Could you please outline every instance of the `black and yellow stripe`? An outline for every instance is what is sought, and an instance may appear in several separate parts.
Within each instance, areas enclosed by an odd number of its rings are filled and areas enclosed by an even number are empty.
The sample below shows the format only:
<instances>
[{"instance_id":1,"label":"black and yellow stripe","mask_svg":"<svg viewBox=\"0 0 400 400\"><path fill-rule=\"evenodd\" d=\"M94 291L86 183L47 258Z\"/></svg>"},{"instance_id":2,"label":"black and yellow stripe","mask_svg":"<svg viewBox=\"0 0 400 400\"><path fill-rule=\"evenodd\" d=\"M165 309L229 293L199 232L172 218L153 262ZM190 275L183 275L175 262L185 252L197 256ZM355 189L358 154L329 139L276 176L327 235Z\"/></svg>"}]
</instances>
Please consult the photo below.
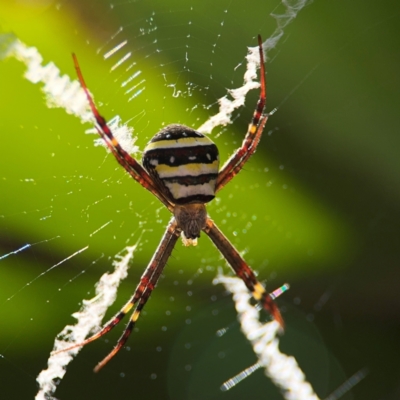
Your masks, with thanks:
<instances>
[{"instance_id":1,"label":"black and yellow stripe","mask_svg":"<svg viewBox=\"0 0 400 400\"><path fill-rule=\"evenodd\" d=\"M196 202L207 203L215 197L215 185L218 174L219 164L219 156L217 147L208 137L186 126L175 124L168 126L155 135L145 148L142 161L145 168L155 181L159 184L160 188L169 200L176 204L186 204Z\"/></svg>"}]
</instances>

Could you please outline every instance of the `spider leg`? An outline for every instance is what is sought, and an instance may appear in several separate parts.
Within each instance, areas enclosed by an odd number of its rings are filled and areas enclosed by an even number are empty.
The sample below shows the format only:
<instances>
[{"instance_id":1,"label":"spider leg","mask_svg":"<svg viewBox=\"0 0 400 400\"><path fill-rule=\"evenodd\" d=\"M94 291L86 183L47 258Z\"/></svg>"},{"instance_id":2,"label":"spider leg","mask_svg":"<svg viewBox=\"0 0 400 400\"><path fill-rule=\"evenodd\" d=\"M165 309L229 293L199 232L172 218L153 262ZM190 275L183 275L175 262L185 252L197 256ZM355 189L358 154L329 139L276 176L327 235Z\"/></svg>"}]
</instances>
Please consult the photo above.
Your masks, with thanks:
<instances>
[{"instance_id":1,"label":"spider leg","mask_svg":"<svg viewBox=\"0 0 400 400\"><path fill-rule=\"evenodd\" d=\"M94 372L98 372L101 368L105 366L110 359L123 347L131 333L140 314L151 294L163 270L180 235L181 230L178 227L174 217L169 224L165 233L153 257L143 275L133 297L138 304L131 317L122 335L114 348L103 360L98 363L94 369Z\"/></svg>"},{"instance_id":2,"label":"spider leg","mask_svg":"<svg viewBox=\"0 0 400 400\"><path fill-rule=\"evenodd\" d=\"M245 139L243 143L245 147L244 153L243 155L236 165L232 165L229 174L225 175L225 177L220 178L221 172L219 174L216 188L216 192L222 189L233 177L239 173L243 166L247 161L254 153L260 140L266 123L268 118L268 115L262 117L256 132L253 138L247 144Z\"/></svg>"},{"instance_id":3,"label":"spider leg","mask_svg":"<svg viewBox=\"0 0 400 400\"><path fill-rule=\"evenodd\" d=\"M263 130L268 118L268 115L262 116L266 102L266 88L265 69L263 49L261 36L259 34L258 39L258 43L260 59L260 92L259 99L246 135L241 146L227 161L220 170L217 180L216 187L216 192L222 189L243 167L243 166L255 151L260 140Z\"/></svg>"},{"instance_id":4,"label":"spider leg","mask_svg":"<svg viewBox=\"0 0 400 400\"><path fill-rule=\"evenodd\" d=\"M139 317L142 310L150 296L163 270L180 235L181 230L177 226L174 217L169 224L156 251L144 272L137 287L132 297L118 313L107 323L103 327L100 331L82 342L73 345L65 349L60 350L53 353L55 354L71 350L75 348L83 346L103 336L116 326L129 311L137 304L123 333L113 350L100 362L96 366L94 371L97 372L123 347L131 333Z\"/></svg>"},{"instance_id":5,"label":"spider leg","mask_svg":"<svg viewBox=\"0 0 400 400\"><path fill-rule=\"evenodd\" d=\"M123 149L107 124L105 118L101 116L85 83L76 55L72 54L75 67L81 86L85 93L94 117L96 122L95 126L99 134L120 165L138 182L144 187L152 193L172 212L173 208L171 204L157 188L154 184L152 179L148 173L139 162L138 162Z\"/></svg>"},{"instance_id":6,"label":"spider leg","mask_svg":"<svg viewBox=\"0 0 400 400\"><path fill-rule=\"evenodd\" d=\"M256 301L260 301L263 306L283 328L284 326L284 322L278 307L264 287L257 279L254 273L235 248L210 218L207 217L206 226L203 230L209 237L228 262L238 277L242 279L246 286L252 294Z\"/></svg>"}]
</instances>

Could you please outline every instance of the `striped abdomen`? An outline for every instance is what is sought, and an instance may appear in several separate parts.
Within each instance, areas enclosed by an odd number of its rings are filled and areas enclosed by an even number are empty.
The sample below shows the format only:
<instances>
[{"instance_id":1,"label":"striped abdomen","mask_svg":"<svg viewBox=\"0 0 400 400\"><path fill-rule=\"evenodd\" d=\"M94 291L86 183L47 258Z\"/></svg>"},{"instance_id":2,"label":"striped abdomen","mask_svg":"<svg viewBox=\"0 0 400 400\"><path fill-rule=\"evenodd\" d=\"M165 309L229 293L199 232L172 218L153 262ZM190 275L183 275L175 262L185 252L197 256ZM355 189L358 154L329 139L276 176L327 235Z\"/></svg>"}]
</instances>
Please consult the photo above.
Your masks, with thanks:
<instances>
[{"instance_id":1,"label":"striped abdomen","mask_svg":"<svg viewBox=\"0 0 400 400\"><path fill-rule=\"evenodd\" d=\"M142 161L143 165L169 200L176 204L184 204L196 202L207 203L215 197L215 185L218 174L219 162L218 150L215 144L206 136L186 126L174 124L168 126L155 135L145 148Z\"/></svg>"}]
</instances>

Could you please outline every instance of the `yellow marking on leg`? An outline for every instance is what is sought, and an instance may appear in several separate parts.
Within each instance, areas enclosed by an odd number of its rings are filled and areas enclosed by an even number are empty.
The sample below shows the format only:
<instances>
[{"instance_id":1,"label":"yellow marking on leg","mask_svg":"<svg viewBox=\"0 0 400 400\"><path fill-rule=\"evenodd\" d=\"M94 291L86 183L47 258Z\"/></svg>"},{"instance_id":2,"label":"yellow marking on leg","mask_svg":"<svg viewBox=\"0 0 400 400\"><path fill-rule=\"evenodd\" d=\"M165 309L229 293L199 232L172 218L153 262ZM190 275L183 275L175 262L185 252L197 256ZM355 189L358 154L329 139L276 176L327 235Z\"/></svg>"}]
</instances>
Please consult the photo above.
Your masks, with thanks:
<instances>
[{"instance_id":1,"label":"yellow marking on leg","mask_svg":"<svg viewBox=\"0 0 400 400\"><path fill-rule=\"evenodd\" d=\"M263 295L266 291L264 287L258 282L254 285L254 289L252 293L254 298L257 300L261 300Z\"/></svg>"},{"instance_id":2,"label":"yellow marking on leg","mask_svg":"<svg viewBox=\"0 0 400 400\"><path fill-rule=\"evenodd\" d=\"M122 310L122 313L125 314L126 314L132 309L133 305L132 303L128 303Z\"/></svg>"},{"instance_id":3,"label":"yellow marking on leg","mask_svg":"<svg viewBox=\"0 0 400 400\"><path fill-rule=\"evenodd\" d=\"M131 319L132 322L136 322L138 319L140 315L140 311L136 310L135 310L131 318Z\"/></svg>"},{"instance_id":4,"label":"yellow marking on leg","mask_svg":"<svg viewBox=\"0 0 400 400\"><path fill-rule=\"evenodd\" d=\"M254 134L256 133L257 127L256 125L251 124L251 127L249 129L249 133L253 135Z\"/></svg>"},{"instance_id":5,"label":"yellow marking on leg","mask_svg":"<svg viewBox=\"0 0 400 400\"><path fill-rule=\"evenodd\" d=\"M115 137L113 137L111 141L113 145L113 146L117 147L119 144L119 143Z\"/></svg>"}]
</instances>

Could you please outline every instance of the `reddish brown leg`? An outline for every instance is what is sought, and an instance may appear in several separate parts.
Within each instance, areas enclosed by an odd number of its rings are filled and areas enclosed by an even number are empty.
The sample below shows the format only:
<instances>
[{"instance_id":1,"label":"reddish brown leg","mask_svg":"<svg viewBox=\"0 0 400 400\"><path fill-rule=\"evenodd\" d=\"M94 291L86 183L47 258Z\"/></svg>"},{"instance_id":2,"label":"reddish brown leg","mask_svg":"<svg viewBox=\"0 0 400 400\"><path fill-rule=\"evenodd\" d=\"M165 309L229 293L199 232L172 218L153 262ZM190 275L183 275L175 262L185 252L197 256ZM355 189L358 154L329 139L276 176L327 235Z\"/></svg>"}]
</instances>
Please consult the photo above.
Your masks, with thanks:
<instances>
[{"instance_id":1,"label":"reddish brown leg","mask_svg":"<svg viewBox=\"0 0 400 400\"><path fill-rule=\"evenodd\" d=\"M97 333L84 341L54 353L55 354L71 350L75 348L83 346L103 336L116 326L133 307L137 305L122 335L114 348L102 361L98 363L94 370L97 372L123 347L131 333L139 317L142 310L150 296L163 270L180 235L180 230L177 226L175 219L172 219L168 226L166 231L154 255L142 276L133 296L117 315L116 315Z\"/></svg>"},{"instance_id":2,"label":"reddish brown leg","mask_svg":"<svg viewBox=\"0 0 400 400\"><path fill-rule=\"evenodd\" d=\"M222 189L243 167L243 166L255 151L260 140L263 130L268 118L268 116L261 117L266 103L266 90L265 69L261 35L258 35L258 42L260 58L260 95L253 117L252 121L249 126L248 131L243 141L242 145L227 161L220 170L216 185L216 192Z\"/></svg>"},{"instance_id":3,"label":"reddish brown leg","mask_svg":"<svg viewBox=\"0 0 400 400\"><path fill-rule=\"evenodd\" d=\"M228 262L238 277L240 277L243 281L256 300L261 302L263 306L283 328L284 324L281 314L276 304L260 282L259 283L254 273L235 248L210 218L208 218L206 224L205 232L210 238Z\"/></svg>"},{"instance_id":4,"label":"reddish brown leg","mask_svg":"<svg viewBox=\"0 0 400 400\"><path fill-rule=\"evenodd\" d=\"M85 93L96 122L96 129L120 165L138 182L157 197L172 213L173 207L170 203L158 189L154 185L152 179L146 170L132 157L122 148L118 141L114 136L107 124L105 118L101 116L95 105L84 80L76 55L72 54L74 63L81 86Z\"/></svg>"}]
</instances>

